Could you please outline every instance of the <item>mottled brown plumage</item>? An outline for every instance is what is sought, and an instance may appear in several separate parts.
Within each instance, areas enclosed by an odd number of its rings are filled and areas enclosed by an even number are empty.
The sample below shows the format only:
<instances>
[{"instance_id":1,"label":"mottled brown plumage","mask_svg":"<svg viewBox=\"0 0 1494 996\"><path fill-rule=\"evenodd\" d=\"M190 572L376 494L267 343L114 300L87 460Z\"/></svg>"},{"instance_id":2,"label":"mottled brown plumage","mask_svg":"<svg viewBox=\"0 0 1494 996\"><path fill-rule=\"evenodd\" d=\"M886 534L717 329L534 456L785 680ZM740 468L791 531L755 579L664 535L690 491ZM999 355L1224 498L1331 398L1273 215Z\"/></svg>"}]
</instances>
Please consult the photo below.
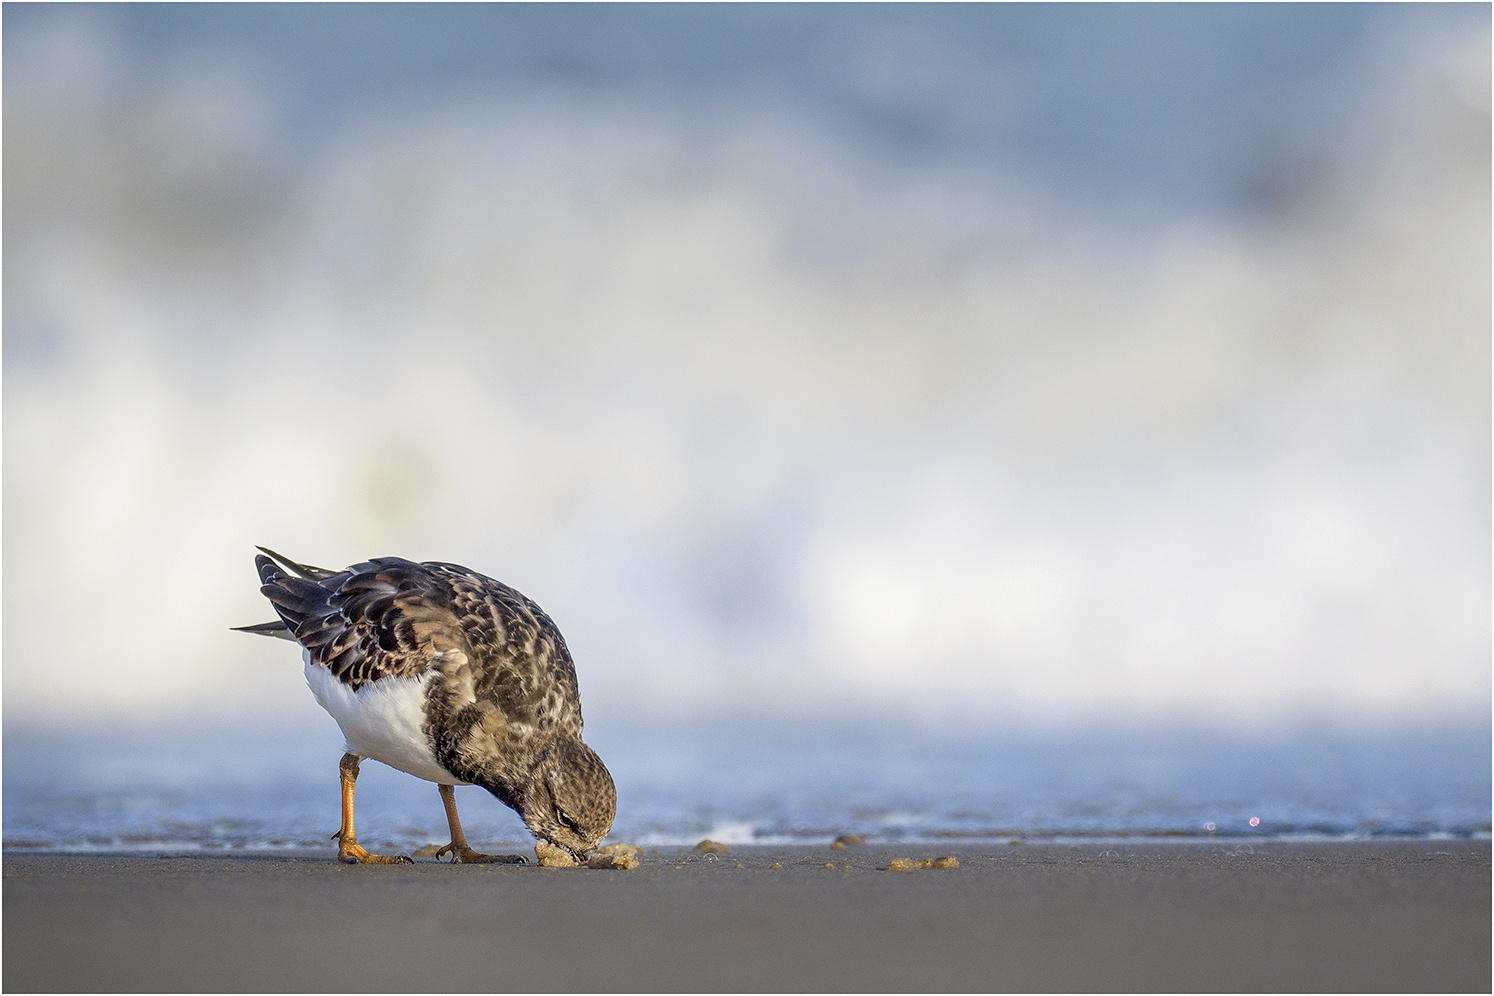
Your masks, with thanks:
<instances>
[{"instance_id":1,"label":"mottled brown plumage","mask_svg":"<svg viewBox=\"0 0 1494 996\"><path fill-rule=\"evenodd\" d=\"M350 757L370 756L443 784L479 784L520 814L533 834L581 854L595 847L610 828L616 805L613 781L599 757L581 741L582 723L575 668L559 629L535 603L511 587L457 565L380 557L336 572L299 564L263 548L256 561L263 592L275 608L280 621L242 629L293 640L306 649L308 681L316 677L313 668L325 669L349 694L331 692L346 711L370 700L366 690L398 689L420 697L420 733L439 771L433 774L395 758L357 754L354 742L364 716L339 715L320 692L318 697L344 728ZM455 844L461 836L453 804L448 805ZM345 807L344 832L351 836L351 790Z\"/></svg>"}]
</instances>

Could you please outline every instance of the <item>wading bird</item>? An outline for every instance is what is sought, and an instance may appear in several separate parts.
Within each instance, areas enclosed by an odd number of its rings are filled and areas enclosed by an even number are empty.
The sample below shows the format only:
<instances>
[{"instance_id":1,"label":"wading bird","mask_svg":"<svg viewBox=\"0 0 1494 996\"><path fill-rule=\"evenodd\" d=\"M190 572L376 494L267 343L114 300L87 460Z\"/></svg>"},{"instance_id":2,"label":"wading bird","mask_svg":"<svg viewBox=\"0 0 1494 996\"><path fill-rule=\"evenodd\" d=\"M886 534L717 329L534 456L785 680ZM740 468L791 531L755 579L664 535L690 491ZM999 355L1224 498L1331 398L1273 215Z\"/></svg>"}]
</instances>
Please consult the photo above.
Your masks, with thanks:
<instances>
[{"instance_id":1,"label":"wading bird","mask_svg":"<svg viewBox=\"0 0 1494 996\"><path fill-rule=\"evenodd\" d=\"M408 863L409 856L372 854L357 843L354 825L354 790L361 759L370 758L438 785L452 840L437 852L461 862L524 863L522 855L484 855L470 849L458 820L453 786L480 785L517 812L536 839L563 849L582 861L609 831L616 809L615 786L599 756L581 740L582 722L575 668L559 629L536 604L514 589L459 565L381 557L337 571L301 565L262 547L255 561L264 594L278 613L278 620L238 630L291 640L302 646L306 680L318 702L337 722L347 743L341 763L342 823L337 835L339 860L350 863Z\"/></svg>"}]
</instances>

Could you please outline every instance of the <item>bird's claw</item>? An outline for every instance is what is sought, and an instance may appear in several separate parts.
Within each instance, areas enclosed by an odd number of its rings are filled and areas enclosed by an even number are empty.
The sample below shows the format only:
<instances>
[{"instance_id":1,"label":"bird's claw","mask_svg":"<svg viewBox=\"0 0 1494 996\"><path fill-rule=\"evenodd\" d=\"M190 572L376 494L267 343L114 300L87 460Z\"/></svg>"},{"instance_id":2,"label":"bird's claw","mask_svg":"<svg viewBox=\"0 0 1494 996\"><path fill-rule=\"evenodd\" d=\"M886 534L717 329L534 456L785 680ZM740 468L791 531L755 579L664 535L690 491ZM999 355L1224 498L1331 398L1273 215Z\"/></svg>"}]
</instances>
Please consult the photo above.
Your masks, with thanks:
<instances>
[{"instance_id":1,"label":"bird's claw","mask_svg":"<svg viewBox=\"0 0 1494 996\"><path fill-rule=\"evenodd\" d=\"M435 856L438 861L445 853L451 853L453 858L452 863L479 863L524 864L528 862L522 855L492 855L476 852L469 847L448 843L437 850Z\"/></svg>"},{"instance_id":2,"label":"bird's claw","mask_svg":"<svg viewBox=\"0 0 1494 996\"><path fill-rule=\"evenodd\" d=\"M339 849L338 860L343 863L354 864L370 863L375 864L414 864L413 858L406 854L398 854L390 856L373 854L354 841L344 839Z\"/></svg>"}]
</instances>

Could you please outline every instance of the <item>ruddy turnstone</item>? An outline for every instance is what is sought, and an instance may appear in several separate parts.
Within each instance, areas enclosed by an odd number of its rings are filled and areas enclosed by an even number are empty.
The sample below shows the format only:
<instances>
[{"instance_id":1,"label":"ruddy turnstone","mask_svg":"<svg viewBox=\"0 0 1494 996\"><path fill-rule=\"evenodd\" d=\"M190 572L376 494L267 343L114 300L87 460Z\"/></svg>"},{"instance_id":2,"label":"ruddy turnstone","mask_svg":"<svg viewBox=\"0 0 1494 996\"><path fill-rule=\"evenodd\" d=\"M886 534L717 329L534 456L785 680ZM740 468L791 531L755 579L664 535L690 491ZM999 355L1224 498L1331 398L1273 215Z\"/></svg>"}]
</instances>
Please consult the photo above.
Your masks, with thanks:
<instances>
[{"instance_id":1,"label":"ruddy turnstone","mask_svg":"<svg viewBox=\"0 0 1494 996\"><path fill-rule=\"evenodd\" d=\"M522 855L483 855L469 848L458 819L453 786L479 784L517 812L537 839L564 848L581 860L609 831L616 809L615 786L599 756L581 740L582 722L575 668L559 629L536 604L514 589L459 565L381 557L337 571L302 565L262 547L255 561L264 593L280 619L238 630L291 640L303 647L305 677L318 702L337 722L347 742L340 766L342 801L338 859L350 863L410 862L409 857L372 854L356 842L353 811L354 789L361 759L371 758L438 785L452 840L437 852L463 862L523 863Z\"/></svg>"}]
</instances>

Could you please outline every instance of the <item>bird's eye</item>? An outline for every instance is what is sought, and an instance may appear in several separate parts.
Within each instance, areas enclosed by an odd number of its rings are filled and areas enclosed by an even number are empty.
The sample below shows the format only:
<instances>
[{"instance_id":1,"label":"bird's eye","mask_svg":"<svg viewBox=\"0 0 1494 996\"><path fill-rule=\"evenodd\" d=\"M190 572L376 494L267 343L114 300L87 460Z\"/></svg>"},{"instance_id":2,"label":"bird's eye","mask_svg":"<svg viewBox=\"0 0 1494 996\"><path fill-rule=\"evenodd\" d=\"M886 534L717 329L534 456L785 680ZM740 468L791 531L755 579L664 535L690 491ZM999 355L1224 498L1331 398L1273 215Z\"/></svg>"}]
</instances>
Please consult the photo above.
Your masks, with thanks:
<instances>
[{"instance_id":1,"label":"bird's eye","mask_svg":"<svg viewBox=\"0 0 1494 996\"><path fill-rule=\"evenodd\" d=\"M578 836L584 836L581 827L572 819L564 813L557 812L556 815L559 822Z\"/></svg>"}]
</instances>

